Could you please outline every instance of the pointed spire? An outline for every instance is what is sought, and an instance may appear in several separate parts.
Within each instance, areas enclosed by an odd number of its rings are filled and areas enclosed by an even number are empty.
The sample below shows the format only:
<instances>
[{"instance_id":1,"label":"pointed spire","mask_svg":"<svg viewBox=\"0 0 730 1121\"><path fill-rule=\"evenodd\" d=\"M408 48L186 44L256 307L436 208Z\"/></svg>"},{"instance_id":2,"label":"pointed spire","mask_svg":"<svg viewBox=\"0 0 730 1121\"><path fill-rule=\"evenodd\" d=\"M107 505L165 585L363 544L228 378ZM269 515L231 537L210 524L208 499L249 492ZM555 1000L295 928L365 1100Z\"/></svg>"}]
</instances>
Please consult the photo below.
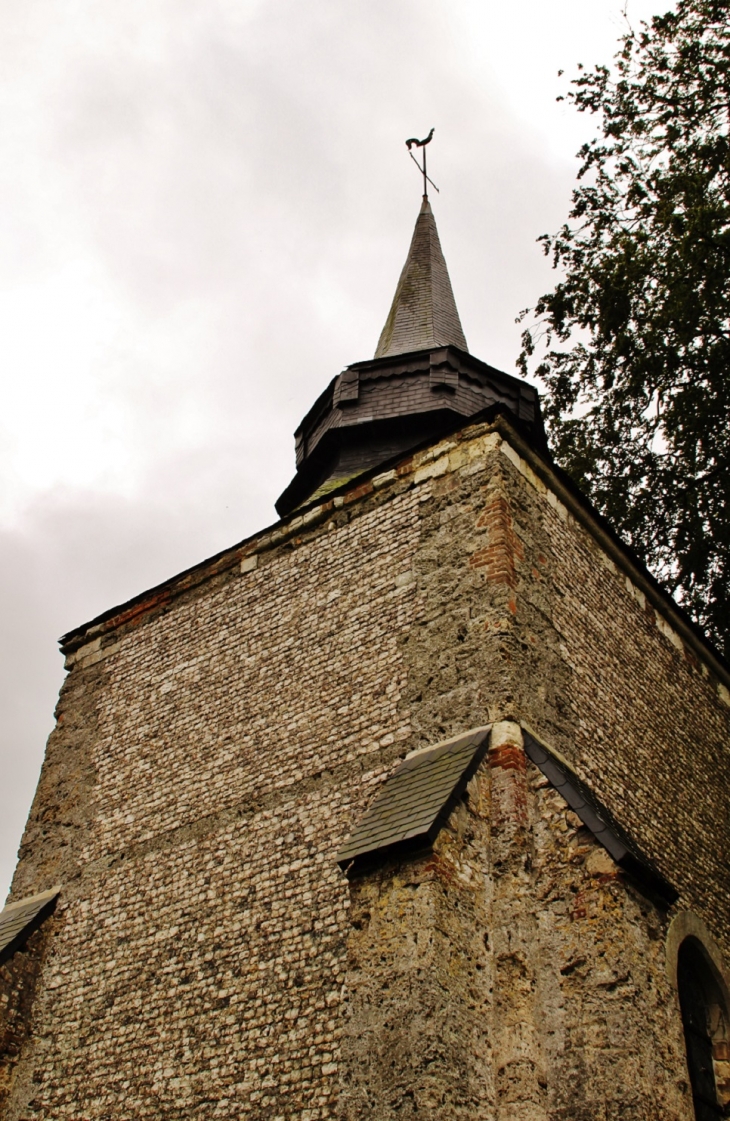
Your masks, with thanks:
<instances>
[{"instance_id":1,"label":"pointed spire","mask_svg":"<svg viewBox=\"0 0 730 1121\"><path fill-rule=\"evenodd\" d=\"M441 248L435 221L428 199L424 196L407 258L398 283L393 302L375 353L375 359L416 351L451 345L466 351L467 345L458 314L445 260Z\"/></svg>"}]
</instances>

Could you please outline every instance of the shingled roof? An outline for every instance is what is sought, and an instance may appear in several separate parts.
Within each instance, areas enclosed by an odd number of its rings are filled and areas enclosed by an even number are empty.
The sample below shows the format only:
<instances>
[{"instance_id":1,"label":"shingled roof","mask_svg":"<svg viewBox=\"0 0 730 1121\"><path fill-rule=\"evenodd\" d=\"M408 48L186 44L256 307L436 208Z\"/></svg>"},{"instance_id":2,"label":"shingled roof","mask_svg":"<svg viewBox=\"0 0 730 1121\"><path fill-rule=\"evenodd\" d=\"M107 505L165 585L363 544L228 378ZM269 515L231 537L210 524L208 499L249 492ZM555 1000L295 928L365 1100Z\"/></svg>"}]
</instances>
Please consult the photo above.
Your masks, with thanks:
<instances>
[{"instance_id":1,"label":"shingled roof","mask_svg":"<svg viewBox=\"0 0 730 1121\"><path fill-rule=\"evenodd\" d=\"M59 893L60 888L54 888L48 891L8 904L0 913L0 961L5 960L40 924L49 912Z\"/></svg>"},{"instance_id":2,"label":"shingled roof","mask_svg":"<svg viewBox=\"0 0 730 1121\"><path fill-rule=\"evenodd\" d=\"M428 199L425 195L415 227L408 255L398 283L392 305L375 353L375 359L451 345L465 351L467 347L435 221Z\"/></svg>"},{"instance_id":3,"label":"shingled roof","mask_svg":"<svg viewBox=\"0 0 730 1121\"><path fill-rule=\"evenodd\" d=\"M388 779L337 855L338 862L343 866L387 849L424 846L433 843L486 753L490 725L467 732L429 748L414 753L403 761Z\"/></svg>"},{"instance_id":4,"label":"shingled roof","mask_svg":"<svg viewBox=\"0 0 730 1121\"><path fill-rule=\"evenodd\" d=\"M596 797L590 789L570 768L523 728L525 752L599 842L617 863L668 905L672 905L678 898L678 891L659 871L654 864L606 807Z\"/></svg>"},{"instance_id":5,"label":"shingled roof","mask_svg":"<svg viewBox=\"0 0 730 1121\"><path fill-rule=\"evenodd\" d=\"M486 755L491 724L411 754L400 764L386 781L337 854L337 861L344 869L370 865L377 855L423 849L433 843ZM615 818L571 768L523 728L525 752L599 842L619 865L669 906L677 900L678 893Z\"/></svg>"}]
</instances>

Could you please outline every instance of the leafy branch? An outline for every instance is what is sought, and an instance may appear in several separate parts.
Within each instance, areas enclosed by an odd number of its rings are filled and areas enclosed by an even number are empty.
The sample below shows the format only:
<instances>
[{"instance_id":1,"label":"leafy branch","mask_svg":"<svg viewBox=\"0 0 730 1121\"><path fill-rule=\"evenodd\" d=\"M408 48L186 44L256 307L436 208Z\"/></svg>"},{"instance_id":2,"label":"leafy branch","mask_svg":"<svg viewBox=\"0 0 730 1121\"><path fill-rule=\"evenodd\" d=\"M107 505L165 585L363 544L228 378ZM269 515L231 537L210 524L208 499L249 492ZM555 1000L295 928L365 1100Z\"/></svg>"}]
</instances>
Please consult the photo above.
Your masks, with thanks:
<instances>
[{"instance_id":1,"label":"leafy branch","mask_svg":"<svg viewBox=\"0 0 730 1121\"><path fill-rule=\"evenodd\" d=\"M730 654L730 5L727 0L678 0L676 9L624 34L613 66L579 71L566 97L578 111L596 116L602 134L580 147L578 178L567 223L554 235L544 235L539 241L561 278L521 319L526 322L519 364L522 374L537 374L547 387L546 418L556 457L726 653Z\"/></svg>"}]
</instances>

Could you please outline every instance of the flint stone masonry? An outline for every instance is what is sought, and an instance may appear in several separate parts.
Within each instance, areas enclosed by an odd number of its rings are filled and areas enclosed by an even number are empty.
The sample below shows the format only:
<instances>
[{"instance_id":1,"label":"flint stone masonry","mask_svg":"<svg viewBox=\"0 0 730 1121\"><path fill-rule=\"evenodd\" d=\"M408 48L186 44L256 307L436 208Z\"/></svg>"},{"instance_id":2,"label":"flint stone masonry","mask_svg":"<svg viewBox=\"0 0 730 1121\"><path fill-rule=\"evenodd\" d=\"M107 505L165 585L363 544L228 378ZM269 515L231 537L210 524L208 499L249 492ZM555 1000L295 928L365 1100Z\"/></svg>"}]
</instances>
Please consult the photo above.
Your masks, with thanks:
<instances>
[{"instance_id":1,"label":"flint stone masonry","mask_svg":"<svg viewBox=\"0 0 730 1121\"><path fill-rule=\"evenodd\" d=\"M19 1058L29 1043L37 983L52 924L47 918L43 927L27 926L22 942L16 942L14 952L0 957L0 1111L4 1111L7 1106Z\"/></svg>"},{"instance_id":2,"label":"flint stone masonry","mask_svg":"<svg viewBox=\"0 0 730 1121\"><path fill-rule=\"evenodd\" d=\"M56 912L26 952L34 964L26 984L20 967L6 977L12 1041L2 1045L3 1121L254 1118L266 1121L414 1117L568 1121L690 1121L692 1113L677 997L669 979L665 940L672 918L692 911L710 932L725 962L729 955L729 676L718 658L559 476L526 446L504 418L478 423L342 491L66 636L68 673L12 888L13 900L62 885ZM502 729L429 854L382 864L348 880L335 854L406 753L488 724ZM611 859L524 753L520 724L564 759L680 894L672 908L648 897Z\"/></svg>"}]
</instances>

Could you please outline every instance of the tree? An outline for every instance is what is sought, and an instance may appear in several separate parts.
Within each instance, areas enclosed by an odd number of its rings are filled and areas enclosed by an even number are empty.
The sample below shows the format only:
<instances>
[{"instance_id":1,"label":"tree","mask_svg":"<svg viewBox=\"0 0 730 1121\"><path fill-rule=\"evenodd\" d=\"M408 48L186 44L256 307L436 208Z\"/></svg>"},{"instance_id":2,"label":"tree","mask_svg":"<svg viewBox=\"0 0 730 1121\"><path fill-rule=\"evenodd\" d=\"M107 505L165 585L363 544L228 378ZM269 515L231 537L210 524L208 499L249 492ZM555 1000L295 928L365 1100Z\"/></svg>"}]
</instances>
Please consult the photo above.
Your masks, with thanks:
<instances>
[{"instance_id":1,"label":"tree","mask_svg":"<svg viewBox=\"0 0 730 1121\"><path fill-rule=\"evenodd\" d=\"M579 111L599 115L602 136L584 145L569 220L557 234L539 239L563 278L535 304L533 324L524 332L520 366L525 374L538 346L545 351L535 370L547 388L546 418L556 458L727 656L730 648L730 0L679 0L674 11L624 33L613 71L604 65L579 73L568 96Z\"/></svg>"}]
</instances>

